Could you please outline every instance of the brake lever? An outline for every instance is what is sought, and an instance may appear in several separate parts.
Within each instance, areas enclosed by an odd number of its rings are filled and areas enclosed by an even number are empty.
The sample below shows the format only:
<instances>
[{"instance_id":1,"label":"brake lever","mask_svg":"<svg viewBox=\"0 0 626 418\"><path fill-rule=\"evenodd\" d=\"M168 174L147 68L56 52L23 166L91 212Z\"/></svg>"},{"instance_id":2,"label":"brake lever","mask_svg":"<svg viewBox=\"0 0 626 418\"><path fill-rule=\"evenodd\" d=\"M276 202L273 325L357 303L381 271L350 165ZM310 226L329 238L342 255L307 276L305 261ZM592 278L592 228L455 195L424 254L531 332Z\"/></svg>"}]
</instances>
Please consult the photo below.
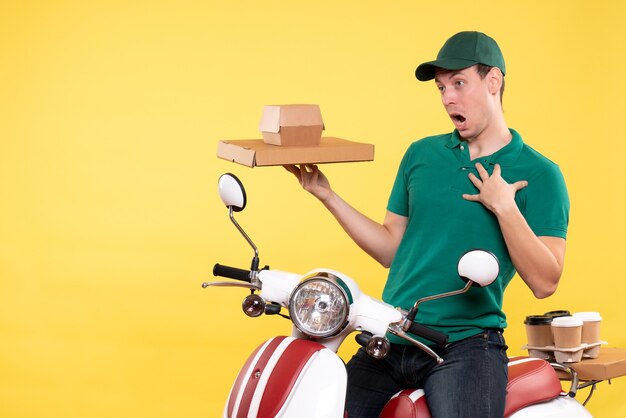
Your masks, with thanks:
<instances>
[{"instance_id":1,"label":"brake lever","mask_svg":"<svg viewBox=\"0 0 626 418\"><path fill-rule=\"evenodd\" d=\"M421 342L411 337L406 333L404 331L400 325L392 324L388 326L388 331L393 334L408 341L417 346L426 353L436 360L437 364L440 364L444 362L444 359L442 358L435 352L429 347Z\"/></svg>"},{"instance_id":2,"label":"brake lever","mask_svg":"<svg viewBox=\"0 0 626 418\"><path fill-rule=\"evenodd\" d=\"M214 287L239 287L248 289L253 290L261 290L261 286L250 283L237 282L225 281L219 282L202 282L202 288L206 288L211 286Z\"/></svg>"}]
</instances>

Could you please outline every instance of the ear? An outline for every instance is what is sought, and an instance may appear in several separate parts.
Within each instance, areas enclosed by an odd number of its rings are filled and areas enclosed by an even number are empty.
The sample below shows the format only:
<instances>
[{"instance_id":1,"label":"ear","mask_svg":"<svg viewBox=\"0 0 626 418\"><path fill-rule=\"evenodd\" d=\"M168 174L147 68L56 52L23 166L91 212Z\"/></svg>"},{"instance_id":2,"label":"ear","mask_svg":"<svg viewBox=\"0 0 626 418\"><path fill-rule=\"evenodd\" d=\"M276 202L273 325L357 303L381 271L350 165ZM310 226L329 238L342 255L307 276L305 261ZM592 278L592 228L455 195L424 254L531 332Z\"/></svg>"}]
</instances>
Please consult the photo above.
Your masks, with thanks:
<instances>
[{"instance_id":1,"label":"ear","mask_svg":"<svg viewBox=\"0 0 626 418\"><path fill-rule=\"evenodd\" d=\"M503 75L500 69L496 67L493 67L486 76L488 85L489 93L494 95L499 92L503 82Z\"/></svg>"}]
</instances>

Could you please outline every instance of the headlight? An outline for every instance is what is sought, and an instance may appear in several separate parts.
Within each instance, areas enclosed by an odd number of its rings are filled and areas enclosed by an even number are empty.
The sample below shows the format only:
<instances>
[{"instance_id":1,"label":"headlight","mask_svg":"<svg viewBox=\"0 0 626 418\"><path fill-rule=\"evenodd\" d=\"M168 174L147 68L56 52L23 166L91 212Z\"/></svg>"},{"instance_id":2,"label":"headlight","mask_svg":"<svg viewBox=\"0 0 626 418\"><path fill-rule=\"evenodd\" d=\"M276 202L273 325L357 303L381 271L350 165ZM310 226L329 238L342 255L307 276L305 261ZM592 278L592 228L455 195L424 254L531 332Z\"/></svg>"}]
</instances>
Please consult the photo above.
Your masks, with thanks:
<instances>
[{"instance_id":1,"label":"headlight","mask_svg":"<svg viewBox=\"0 0 626 418\"><path fill-rule=\"evenodd\" d=\"M291 319L296 327L302 332L314 338L322 338L336 335L346 326L349 314L349 296L346 292L347 287L343 281L330 273L317 273L306 278L295 288L290 298L289 309Z\"/></svg>"}]
</instances>

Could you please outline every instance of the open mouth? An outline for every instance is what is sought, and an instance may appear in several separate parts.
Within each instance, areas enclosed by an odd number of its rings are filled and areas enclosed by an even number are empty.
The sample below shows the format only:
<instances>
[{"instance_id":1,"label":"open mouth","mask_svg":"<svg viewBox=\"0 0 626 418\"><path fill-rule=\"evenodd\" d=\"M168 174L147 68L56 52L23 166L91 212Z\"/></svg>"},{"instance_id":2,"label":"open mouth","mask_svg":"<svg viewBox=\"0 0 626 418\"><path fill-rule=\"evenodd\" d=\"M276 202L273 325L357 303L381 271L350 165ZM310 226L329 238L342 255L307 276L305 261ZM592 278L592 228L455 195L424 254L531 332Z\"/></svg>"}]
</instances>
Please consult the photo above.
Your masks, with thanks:
<instances>
[{"instance_id":1,"label":"open mouth","mask_svg":"<svg viewBox=\"0 0 626 418\"><path fill-rule=\"evenodd\" d=\"M450 116L454 123L460 124L464 123L466 119L463 115L455 113L450 115Z\"/></svg>"},{"instance_id":2,"label":"open mouth","mask_svg":"<svg viewBox=\"0 0 626 418\"><path fill-rule=\"evenodd\" d=\"M459 113L450 113L449 115L457 130L461 130L465 127L466 117Z\"/></svg>"}]
</instances>

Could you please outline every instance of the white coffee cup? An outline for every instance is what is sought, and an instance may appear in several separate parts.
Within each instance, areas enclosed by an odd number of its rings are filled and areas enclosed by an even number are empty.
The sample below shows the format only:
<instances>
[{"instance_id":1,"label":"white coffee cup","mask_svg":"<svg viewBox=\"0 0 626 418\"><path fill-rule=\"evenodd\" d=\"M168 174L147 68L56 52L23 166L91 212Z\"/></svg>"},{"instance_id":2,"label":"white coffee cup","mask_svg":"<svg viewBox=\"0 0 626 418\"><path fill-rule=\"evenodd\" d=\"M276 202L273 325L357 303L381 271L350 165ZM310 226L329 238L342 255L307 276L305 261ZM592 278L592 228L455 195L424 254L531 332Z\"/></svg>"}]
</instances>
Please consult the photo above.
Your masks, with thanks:
<instances>
[{"instance_id":1,"label":"white coffee cup","mask_svg":"<svg viewBox=\"0 0 626 418\"><path fill-rule=\"evenodd\" d=\"M583 322L581 319L570 316L565 316L559 317L553 319L551 324L556 348L572 348L580 346L582 341L582 334Z\"/></svg>"},{"instance_id":2,"label":"white coffee cup","mask_svg":"<svg viewBox=\"0 0 626 418\"><path fill-rule=\"evenodd\" d=\"M600 326L602 318L598 312L578 312L573 314L573 317L582 320L583 322L581 341L588 344L595 343L600 341Z\"/></svg>"}]
</instances>

